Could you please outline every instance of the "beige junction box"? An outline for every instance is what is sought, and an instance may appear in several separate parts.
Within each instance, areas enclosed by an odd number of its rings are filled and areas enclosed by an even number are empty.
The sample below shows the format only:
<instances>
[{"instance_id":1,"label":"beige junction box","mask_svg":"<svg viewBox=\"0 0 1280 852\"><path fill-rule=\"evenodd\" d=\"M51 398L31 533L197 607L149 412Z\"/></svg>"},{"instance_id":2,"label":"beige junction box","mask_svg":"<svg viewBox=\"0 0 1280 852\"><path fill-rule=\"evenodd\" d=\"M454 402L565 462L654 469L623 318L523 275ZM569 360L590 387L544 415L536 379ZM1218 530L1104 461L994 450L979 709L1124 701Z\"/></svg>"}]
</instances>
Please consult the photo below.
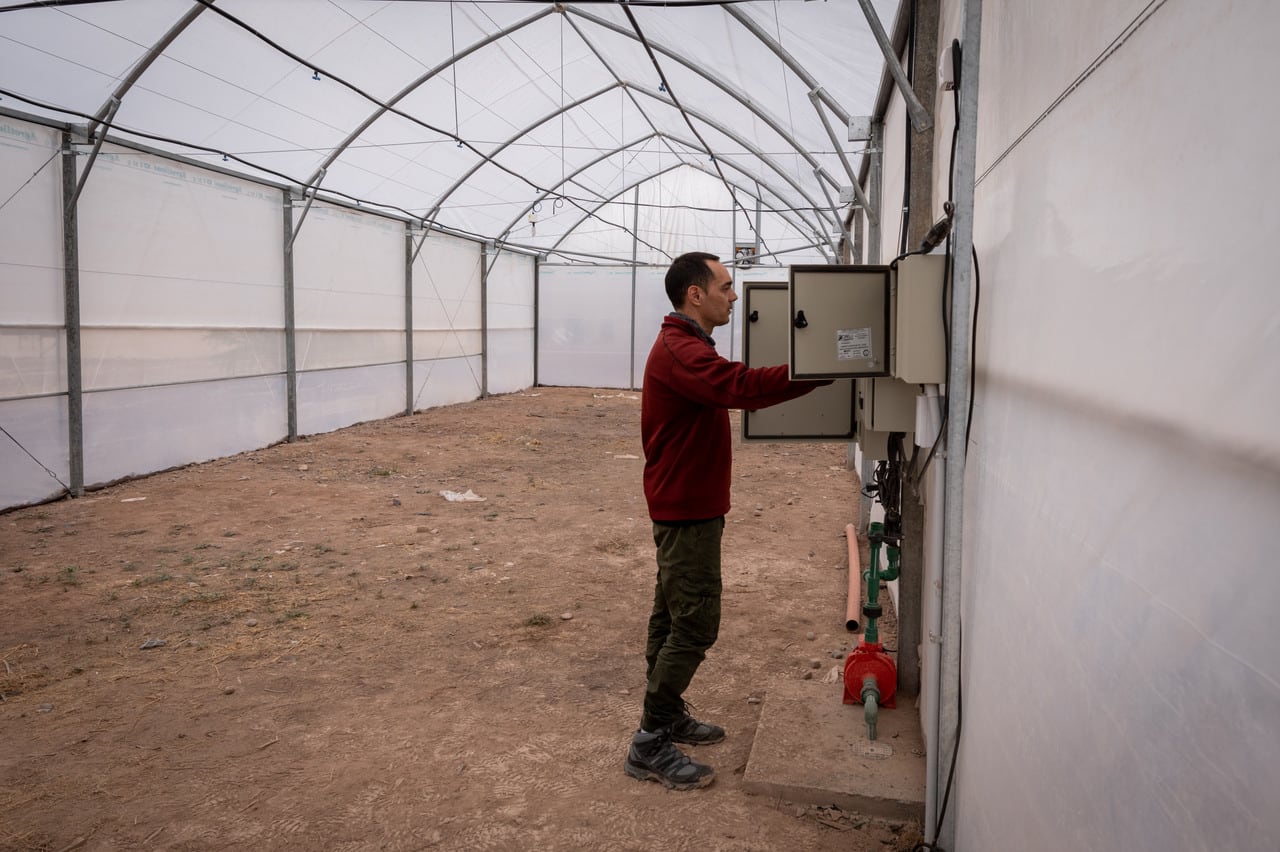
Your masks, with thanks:
<instances>
[{"instance_id":1,"label":"beige junction box","mask_svg":"<svg viewBox=\"0 0 1280 852\"><path fill-rule=\"evenodd\" d=\"M888 266L796 265L790 270L790 344L788 361L793 379L852 378L889 375L890 366L890 272Z\"/></svg>"},{"instance_id":2,"label":"beige junction box","mask_svg":"<svg viewBox=\"0 0 1280 852\"><path fill-rule=\"evenodd\" d=\"M743 438L750 441L815 440L853 441L854 424L853 379L841 379L794 400L756 411L744 411L742 417ZM743 353L745 364L751 368L788 364L788 330L791 326L788 299L788 285L783 282L747 282L738 307L744 316Z\"/></svg>"}]
</instances>

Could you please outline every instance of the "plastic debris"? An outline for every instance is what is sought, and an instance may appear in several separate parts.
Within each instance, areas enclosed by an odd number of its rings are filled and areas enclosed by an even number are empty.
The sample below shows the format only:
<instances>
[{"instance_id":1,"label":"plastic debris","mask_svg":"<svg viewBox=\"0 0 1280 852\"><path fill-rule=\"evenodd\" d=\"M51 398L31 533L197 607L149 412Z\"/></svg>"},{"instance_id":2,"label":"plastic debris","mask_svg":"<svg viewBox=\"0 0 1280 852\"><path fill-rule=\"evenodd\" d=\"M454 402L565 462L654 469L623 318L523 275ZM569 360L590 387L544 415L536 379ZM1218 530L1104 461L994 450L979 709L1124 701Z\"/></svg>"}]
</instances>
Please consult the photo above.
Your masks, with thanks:
<instances>
[{"instance_id":1,"label":"plastic debris","mask_svg":"<svg viewBox=\"0 0 1280 852\"><path fill-rule=\"evenodd\" d=\"M470 488L463 492L458 492L447 490L439 491L440 495L450 502L482 502L488 499L475 494Z\"/></svg>"},{"instance_id":2,"label":"plastic debris","mask_svg":"<svg viewBox=\"0 0 1280 852\"><path fill-rule=\"evenodd\" d=\"M162 647L168 643L164 640L155 638L152 638L145 641L140 647L141 650L147 650Z\"/></svg>"}]
</instances>

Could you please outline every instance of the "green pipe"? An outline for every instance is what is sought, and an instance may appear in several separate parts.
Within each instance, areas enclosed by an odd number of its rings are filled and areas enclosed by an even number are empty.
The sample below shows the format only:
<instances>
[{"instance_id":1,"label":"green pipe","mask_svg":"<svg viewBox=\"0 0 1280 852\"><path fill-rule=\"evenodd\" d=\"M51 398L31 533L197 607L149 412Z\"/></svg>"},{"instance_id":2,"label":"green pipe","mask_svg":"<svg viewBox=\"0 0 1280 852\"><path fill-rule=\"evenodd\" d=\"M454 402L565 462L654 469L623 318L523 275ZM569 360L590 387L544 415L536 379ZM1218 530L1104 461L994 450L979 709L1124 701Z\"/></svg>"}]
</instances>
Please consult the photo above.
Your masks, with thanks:
<instances>
[{"instance_id":1,"label":"green pipe","mask_svg":"<svg viewBox=\"0 0 1280 852\"><path fill-rule=\"evenodd\" d=\"M862 575L866 582L866 602L863 608L863 613L866 618L866 628L863 640L870 643L878 643L877 619L881 611L878 601L880 574L879 566L880 560L880 548L884 541L883 524L878 522L872 522L869 527L870 556L868 566Z\"/></svg>"},{"instance_id":2,"label":"green pipe","mask_svg":"<svg viewBox=\"0 0 1280 852\"><path fill-rule=\"evenodd\" d=\"M864 719L866 723L868 739L874 741L877 737L878 703L880 692L874 676L868 675L864 677L861 697L864 707Z\"/></svg>"}]
</instances>

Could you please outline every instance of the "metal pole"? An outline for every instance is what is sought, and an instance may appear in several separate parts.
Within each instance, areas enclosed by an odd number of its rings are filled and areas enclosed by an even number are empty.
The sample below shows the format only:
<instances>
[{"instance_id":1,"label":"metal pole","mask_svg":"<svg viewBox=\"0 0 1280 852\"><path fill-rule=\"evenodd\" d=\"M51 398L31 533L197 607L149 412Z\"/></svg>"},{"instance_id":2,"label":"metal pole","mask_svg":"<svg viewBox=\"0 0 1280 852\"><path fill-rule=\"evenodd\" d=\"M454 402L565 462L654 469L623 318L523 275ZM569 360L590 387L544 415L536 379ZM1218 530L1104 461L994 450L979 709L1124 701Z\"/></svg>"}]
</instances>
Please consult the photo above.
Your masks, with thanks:
<instances>
[{"instance_id":1,"label":"metal pole","mask_svg":"<svg viewBox=\"0 0 1280 852\"><path fill-rule=\"evenodd\" d=\"M480 283L480 323L481 345L481 379L480 396L485 399L488 395L488 377L489 357L488 334L488 289L489 259L490 243L480 243L481 278Z\"/></svg>"},{"instance_id":2,"label":"metal pole","mask_svg":"<svg viewBox=\"0 0 1280 852\"><path fill-rule=\"evenodd\" d=\"M858 0L872 32L884 55L886 66L894 80L905 102L912 126L920 133L932 127L932 119L915 94L879 18L871 0Z\"/></svg>"},{"instance_id":3,"label":"metal pole","mask_svg":"<svg viewBox=\"0 0 1280 852\"><path fill-rule=\"evenodd\" d=\"M533 339L533 386L539 386L539 348L540 326L540 270L544 258L540 255L534 257L533 300L534 328Z\"/></svg>"},{"instance_id":4,"label":"metal pole","mask_svg":"<svg viewBox=\"0 0 1280 852\"><path fill-rule=\"evenodd\" d=\"M869 175L869 198L870 206L866 209L868 213L868 234L866 250L867 263L873 265L881 264L881 217L878 212L882 210L882 176L881 172L883 143L883 121L873 121L871 160ZM866 535L869 529L872 499L863 492L860 497L859 520L859 534ZM871 480L873 473L873 464L864 454L859 471L860 481L864 485Z\"/></svg>"},{"instance_id":5,"label":"metal pole","mask_svg":"<svg viewBox=\"0 0 1280 852\"><path fill-rule=\"evenodd\" d=\"M732 210L731 215L731 262L728 266L735 291L737 287L737 273L738 269L737 256L737 222L736 218L737 210ZM735 360L734 331L736 324L737 310L730 313L730 332L729 337L730 341L729 360ZM759 205L759 197L756 204Z\"/></svg>"},{"instance_id":6,"label":"metal pole","mask_svg":"<svg viewBox=\"0 0 1280 852\"><path fill-rule=\"evenodd\" d=\"M636 390L636 369L635 358L637 281L639 202L639 186L637 185L634 191L633 214L633 233L631 280L630 341L629 383L632 390Z\"/></svg>"},{"instance_id":7,"label":"metal pole","mask_svg":"<svg viewBox=\"0 0 1280 852\"><path fill-rule=\"evenodd\" d=\"M283 269L284 325L286 373L287 440L292 442L298 439L296 349L294 287L294 234L292 211L293 196L291 190L285 189L282 194L283 198Z\"/></svg>"},{"instance_id":8,"label":"metal pole","mask_svg":"<svg viewBox=\"0 0 1280 852\"><path fill-rule=\"evenodd\" d=\"M948 404L945 467L945 499L943 541L943 626L940 686L941 716L938 735L940 761L937 783L944 783L952 754L958 757L960 666L960 617L962 597L963 515L967 415L969 396L969 339L975 190L977 119L982 0L965 0L955 178L954 256L951 304L952 326L947 394ZM953 808L939 831L943 847L954 848L956 812ZM954 797L961 778L957 775Z\"/></svg>"},{"instance_id":9,"label":"metal pole","mask_svg":"<svg viewBox=\"0 0 1280 852\"><path fill-rule=\"evenodd\" d=\"M64 275L64 318L66 346L67 400L70 493L76 497L84 495L84 459L82 369L81 357L77 201L77 172L71 131L63 131L62 138L63 249Z\"/></svg>"},{"instance_id":10,"label":"metal pole","mask_svg":"<svg viewBox=\"0 0 1280 852\"><path fill-rule=\"evenodd\" d=\"M414 388L413 381L414 371L413 346L414 328L413 305L413 277L414 241L411 223L406 223L405 234L406 255L405 260L405 301L406 379L405 383L406 399L405 415L411 415L414 410Z\"/></svg>"}]
</instances>

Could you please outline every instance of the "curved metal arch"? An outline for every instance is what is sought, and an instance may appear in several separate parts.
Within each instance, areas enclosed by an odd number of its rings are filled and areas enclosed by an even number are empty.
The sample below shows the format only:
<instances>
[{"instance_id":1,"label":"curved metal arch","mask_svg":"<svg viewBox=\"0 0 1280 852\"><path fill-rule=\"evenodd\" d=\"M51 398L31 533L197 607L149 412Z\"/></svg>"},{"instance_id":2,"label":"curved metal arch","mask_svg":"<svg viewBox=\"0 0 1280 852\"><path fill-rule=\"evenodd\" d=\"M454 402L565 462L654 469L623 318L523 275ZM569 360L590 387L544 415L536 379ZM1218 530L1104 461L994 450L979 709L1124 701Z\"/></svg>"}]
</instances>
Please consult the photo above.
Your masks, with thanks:
<instances>
[{"instance_id":1,"label":"curved metal arch","mask_svg":"<svg viewBox=\"0 0 1280 852\"><path fill-rule=\"evenodd\" d=\"M322 172L328 169L355 140L376 121L392 109L397 103L434 77L470 54L527 26L556 11L555 6L549 6L541 11L525 19L495 32L475 43L456 52L451 56L411 82L392 97L383 103L354 130L336 147L329 153L308 182L308 185L314 184Z\"/></svg>"},{"instance_id":2,"label":"curved metal arch","mask_svg":"<svg viewBox=\"0 0 1280 852\"><path fill-rule=\"evenodd\" d=\"M490 153L481 155L481 160L475 164L449 187L437 200L426 216L426 220L433 222L445 201L476 172L485 165L491 162L504 150L550 119L576 108L589 101L621 87L619 83L614 82L590 94L562 106L539 118L494 148Z\"/></svg>"},{"instance_id":3,"label":"curved metal arch","mask_svg":"<svg viewBox=\"0 0 1280 852\"><path fill-rule=\"evenodd\" d=\"M747 109L777 133L806 160L820 177L825 179L838 191L841 187L803 145L773 116L740 91L729 85L711 70L667 47L650 39L648 43L653 50L670 58L707 80ZM639 42L639 36L633 31L614 23L573 7L566 7L565 12L573 14L604 28ZM692 114L691 109L684 109Z\"/></svg>"},{"instance_id":4,"label":"curved metal arch","mask_svg":"<svg viewBox=\"0 0 1280 852\"><path fill-rule=\"evenodd\" d=\"M782 208L766 211L781 218L802 235L810 231L821 235L820 230L803 218L798 210ZM685 165L705 173L719 180L720 176L714 169L700 163L686 161ZM760 195L752 193L750 189L730 180L731 185L750 197L754 197L759 201L763 200ZM741 171L740 167L720 157L719 160ZM800 219L799 224L791 219L792 215ZM745 171L744 175L750 176Z\"/></svg>"},{"instance_id":5,"label":"curved metal arch","mask_svg":"<svg viewBox=\"0 0 1280 852\"><path fill-rule=\"evenodd\" d=\"M595 215L598 210L617 199L627 192L636 187L681 167L693 167L701 171L705 170L694 164L682 160L658 171L638 179L621 188L618 192L604 199L588 210L569 227L547 251L552 252L556 251L563 241L570 235L583 223ZM753 197L757 197L746 188L733 183L736 188Z\"/></svg>"},{"instance_id":6,"label":"curved metal arch","mask_svg":"<svg viewBox=\"0 0 1280 852\"><path fill-rule=\"evenodd\" d=\"M715 156L718 161L726 164L768 191L783 204L787 206L788 211L797 215L811 230L820 231L816 224L809 221L803 214L800 209L771 183L748 169L732 158L722 154L715 155L708 151L700 144L676 135L663 133L664 138L681 145L695 153ZM759 194L747 191L749 195L759 198ZM673 150L673 154L679 157L679 152ZM689 165L698 165L693 162Z\"/></svg>"},{"instance_id":7,"label":"curved metal arch","mask_svg":"<svg viewBox=\"0 0 1280 852\"><path fill-rule=\"evenodd\" d=\"M205 10L206 6L200 3L196 3L156 41L144 56L137 62L104 103L87 126L87 134L91 139L99 124L108 123L128 91L141 77L150 66L187 27Z\"/></svg>"},{"instance_id":8,"label":"curved metal arch","mask_svg":"<svg viewBox=\"0 0 1280 852\"><path fill-rule=\"evenodd\" d=\"M784 169L771 157L734 131L702 112L686 106L684 112L702 121L738 144L759 160L765 163L776 172L815 210L824 209L799 183L796 179ZM644 94L668 106L675 107L674 103L655 91L634 83L627 83L628 87ZM833 222L839 227L840 216L832 209Z\"/></svg>"},{"instance_id":9,"label":"curved metal arch","mask_svg":"<svg viewBox=\"0 0 1280 852\"><path fill-rule=\"evenodd\" d=\"M514 228L525 215L537 205L583 172L605 160L621 152L642 144L656 137L678 143L696 152L703 153L710 153L700 146L674 135L656 131L631 142L617 147L583 165L556 184L543 192L511 221L495 240L500 243L504 242ZM786 197L773 186L730 158L721 155L718 159L764 187L786 206L790 204ZM807 219L797 210L793 208L786 212L792 213L811 230L820 232L819 228ZM758 194L752 193L744 187L734 183L734 187L754 197L760 198ZM712 173L698 164L684 161L687 164ZM802 229L788 219L789 223L798 230ZM672 155L679 157L679 153L672 149ZM783 215L782 211L772 211L778 215Z\"/></svg>"},{"instance_id":10,"label":"curved metal arch","mask_svg":"<svg viewBox=\"0 0 1280 852\"><path fill-rule=\"evenodd\" d=\"M511 221L496 239L499 243L503 242L510 233L524 216L540 203L570 181L586 170L615 155L636 146L641 145L656 137L661 137L661 133L656 130L633 141L617 147L579 167L556 184L543 192Z\"/></svg>"}]
</instances>

